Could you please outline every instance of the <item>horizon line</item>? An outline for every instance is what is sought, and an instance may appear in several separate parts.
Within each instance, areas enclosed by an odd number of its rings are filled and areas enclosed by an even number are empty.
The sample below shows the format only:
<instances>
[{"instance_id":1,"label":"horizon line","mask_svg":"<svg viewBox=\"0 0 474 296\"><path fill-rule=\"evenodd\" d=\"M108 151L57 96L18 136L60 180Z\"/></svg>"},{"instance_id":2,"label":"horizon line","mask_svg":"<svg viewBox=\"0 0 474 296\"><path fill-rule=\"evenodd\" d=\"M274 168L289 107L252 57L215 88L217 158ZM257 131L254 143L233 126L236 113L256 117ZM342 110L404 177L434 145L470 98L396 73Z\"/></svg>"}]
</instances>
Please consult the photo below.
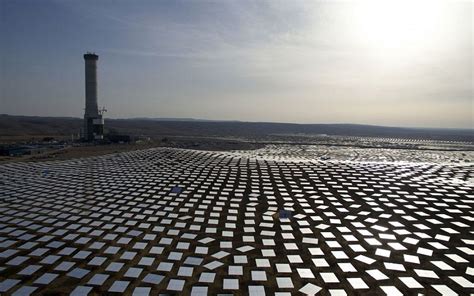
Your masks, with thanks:
<instances>
[{"instance_id":1,"label":"horizon line","mask_svg":"<svg viewBox=\"0 0 474 296\"><path fill-rule=\"evenodd\" d=\"M225 122L244 123L277 124L306 125L342 125L365 126L389 128L410 129L424 129L453 130L465 130L469 131L474 130L474 127L467 128L465 127L424 127L402 126L380 125L375 124L359 123L339 123L305 123L291 122L269 121L251 121L232 119L209 119L189 117L105 117L104 120L110 119L111 120L135 120L166 121L170 122L174 121L187 122ZM25 117L57 118L66 118L83 120L83 117L67 116L31 115L15 114L0 113L0 116Z\"/></svg>"}]
</instances>

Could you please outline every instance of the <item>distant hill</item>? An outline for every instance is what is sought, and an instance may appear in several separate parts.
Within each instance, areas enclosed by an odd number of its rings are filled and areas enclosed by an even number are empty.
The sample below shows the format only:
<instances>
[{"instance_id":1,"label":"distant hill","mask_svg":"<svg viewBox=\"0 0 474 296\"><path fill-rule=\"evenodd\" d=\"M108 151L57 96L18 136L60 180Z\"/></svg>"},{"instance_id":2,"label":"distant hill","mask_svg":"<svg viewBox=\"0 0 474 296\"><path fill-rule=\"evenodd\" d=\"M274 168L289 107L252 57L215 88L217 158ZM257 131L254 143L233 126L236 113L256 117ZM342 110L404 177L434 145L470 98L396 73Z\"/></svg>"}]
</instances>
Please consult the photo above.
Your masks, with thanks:
<instances>
[{"instance_id":1,"label":"distant hill","mask_svg":"<svg viewBox=\"0 0 474 296\"><path fill-rule=\"evenodd\" d=\"M141 117L138 117L134 118L127 118L122 120L139 120L158 121L173 121L180 122L184 121L191 122L242 122L240 121L218 120L201 119L191 118L157 118Z\"/></svg>"},{"instance_id":2,"label":"distant hill","mask_svg":"<svg viewBox=\"0 0 474 296\"><path fill-rule=\"evenodd\" d=\"M180 119L168 118L162 119L144 118L122 119L106 119L106 129L127 134L151 136L175 135L180 136L225 136L248 137L258 137L273 134L322 134L348 136L384 137L397 138L465 141L474 142L474 129L437 129L388 127L367 125L347 124L303 124L279 123L224 121L212 121L192 119ZM47 135L67 136L73 133L77 134L82 126L82 119L67 117L45 117L0 115L0 137L15 136L24 136Z\"/></svg>"}]
</instances>

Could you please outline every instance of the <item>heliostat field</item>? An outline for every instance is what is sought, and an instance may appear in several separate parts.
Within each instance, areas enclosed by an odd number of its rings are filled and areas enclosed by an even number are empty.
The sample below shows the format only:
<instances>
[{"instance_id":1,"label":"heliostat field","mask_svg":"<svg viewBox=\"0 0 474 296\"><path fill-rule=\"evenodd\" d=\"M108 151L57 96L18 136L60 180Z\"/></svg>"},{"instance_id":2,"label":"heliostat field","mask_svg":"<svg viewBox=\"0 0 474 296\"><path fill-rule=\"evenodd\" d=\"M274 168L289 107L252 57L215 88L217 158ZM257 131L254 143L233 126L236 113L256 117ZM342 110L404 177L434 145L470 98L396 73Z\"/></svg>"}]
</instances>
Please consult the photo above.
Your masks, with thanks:
<instances>
[{"instance_id":1,"label":"heliostat field","mask_svg":"<svg viewBox=\"0 0 474 296\"><path fill-rule=\"evenodd\" d=\"M55 162L5 164L0 167L0 293L17 295L50 294L94 295L109 293L141 295L171 294L188 295L352 295L356 294L395 295L409 294L464 295L474 292L474 222L473 166L470 162L454 163L445 155L420 162L423 157L414 152L401 161L396 156L398 152L374 154L367 160L359 150L355 158L345 157L354 152L338 150L322 152L315 147L293 148L271 146L251 152L213 152L166 148L159 148L98 157Z\"/></svg>"}]
</instances>

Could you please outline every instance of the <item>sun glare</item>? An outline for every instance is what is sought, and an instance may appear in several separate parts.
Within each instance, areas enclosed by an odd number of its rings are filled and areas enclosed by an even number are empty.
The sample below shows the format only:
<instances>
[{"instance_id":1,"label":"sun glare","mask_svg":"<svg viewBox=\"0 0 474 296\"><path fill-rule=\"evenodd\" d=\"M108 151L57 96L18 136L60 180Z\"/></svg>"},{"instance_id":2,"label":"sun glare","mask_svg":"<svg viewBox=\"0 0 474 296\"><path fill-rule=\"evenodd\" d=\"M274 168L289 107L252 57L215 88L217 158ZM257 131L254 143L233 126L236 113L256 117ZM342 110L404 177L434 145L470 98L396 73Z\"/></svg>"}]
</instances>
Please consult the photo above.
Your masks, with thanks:
<instances>
[{"instance_id":1,"label":"sun glare","mask_svg":"<svg viewBox=\"0 0 474 296\"><path fill-rule=\"evenodd\" d=\"M438 1L432 1L414 0L410 1L400 0L393 1L389 0L376 0L372 1L364 1L355 7L352 18L352 22L355 38L369 50L378 51L382 51L393 56L407 56L419 53L426 49L439 43L439 34L443 27L442 3Z\"/></svg>"}]
</instances>

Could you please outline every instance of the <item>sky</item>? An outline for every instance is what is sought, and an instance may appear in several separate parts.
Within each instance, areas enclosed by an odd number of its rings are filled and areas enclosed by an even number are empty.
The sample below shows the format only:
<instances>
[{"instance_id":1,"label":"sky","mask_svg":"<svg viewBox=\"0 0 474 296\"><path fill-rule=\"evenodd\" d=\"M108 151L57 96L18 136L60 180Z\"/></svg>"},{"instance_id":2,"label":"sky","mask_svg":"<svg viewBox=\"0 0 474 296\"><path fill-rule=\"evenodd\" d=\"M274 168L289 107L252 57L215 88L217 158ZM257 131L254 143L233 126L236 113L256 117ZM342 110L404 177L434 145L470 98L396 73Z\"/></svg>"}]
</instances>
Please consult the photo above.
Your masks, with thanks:
<instances>
[{"instance_id":1,"label":"sky","mask_svg":"<svg viewBox=\"0 0 474 296\"><path fill-rule=\"evenodd\" d=\"M473 1L380 0L324 1L254 1L236 0L196 1L50 0L0 0L0 114L82 117L84 112L84 53L90 51L98 54L99 105L107 108L106 118L159 117L302 123L348 123L416 127L473 128L474 101L473 52Z\"/></svg>"}]
</instances>

